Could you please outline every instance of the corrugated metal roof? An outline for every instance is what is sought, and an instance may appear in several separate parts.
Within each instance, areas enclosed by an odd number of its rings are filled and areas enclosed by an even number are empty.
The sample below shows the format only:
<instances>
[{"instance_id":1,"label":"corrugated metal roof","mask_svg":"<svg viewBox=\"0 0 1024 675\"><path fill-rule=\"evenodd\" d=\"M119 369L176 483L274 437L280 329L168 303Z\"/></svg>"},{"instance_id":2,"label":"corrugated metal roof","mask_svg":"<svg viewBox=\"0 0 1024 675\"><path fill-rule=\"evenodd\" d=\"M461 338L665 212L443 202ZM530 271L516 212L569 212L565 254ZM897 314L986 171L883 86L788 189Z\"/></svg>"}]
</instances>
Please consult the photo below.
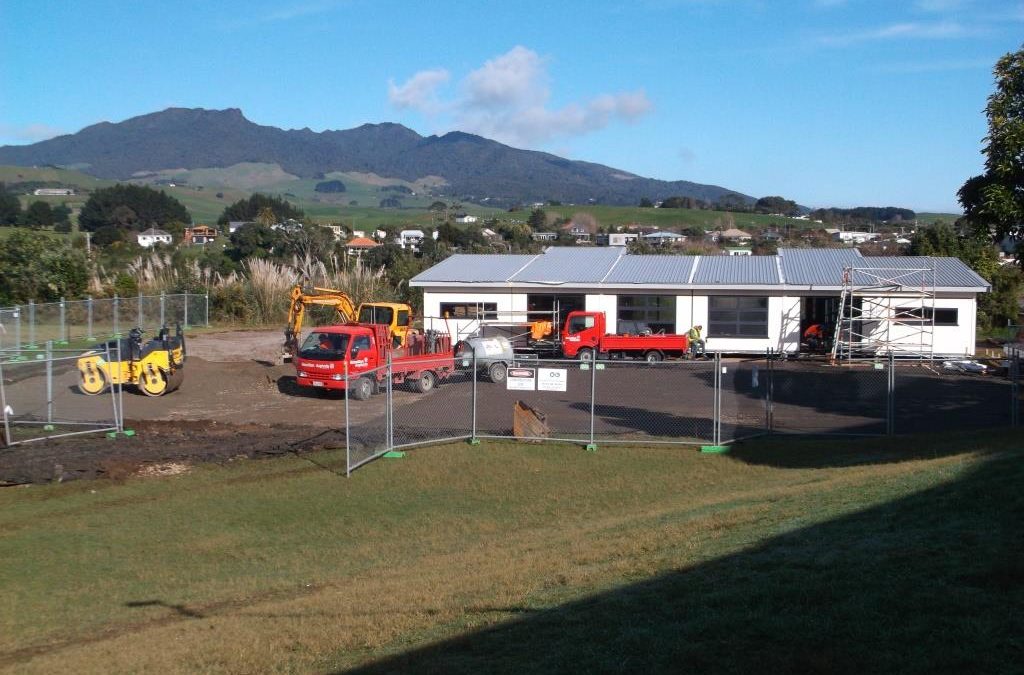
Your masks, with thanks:
<instances>
[{"instance_id":1,"label":"corrugated metal roof","mask_svg":"<svg viewBox=\"0 0 1024 675\"><path fill-rule=\"evenodd\" d=\"M440 282L469 283L504 282L538 256L534 255L504 254L456 254L413 277L411 282Z\"/></svg>"},{"instance_id":2,"label":"corrugated metal roof","mask_svg":"<svg viewBox=\"0 0 1024 675\"><path fill-rule=\"evenodd\" d=\"M602 281L606 284L667 284L684 285L688 283L691 271L696 260L695 256L649 255L626 255L621 258L618 263Z\"/></svg>"},{"instance_id":3,"label":"corrugated metal roof","mask_svg":"<svg viewBox=\"0 0 1024 675\"><path fill-rule=\"evenodd\" d=\"M847 266L857 266L864 260L856 249L847 248L825 249L796 249L784 248L779 250L783 276L787 284L801 286L825 286L838 287L843 285L843 268Z\"/></svg>"},{"instance_id":4,"label":"corrugated metal roof","mask_svg":"<svg viewBox=\"0 0 1024 675\"><path fill-rule=\"evenodd\" d=\"M625 249L618 247L598 248L552 247L547 250L535 260L512 277L511 281L523 283L599 283L609 272L620 256L625 255Z\"/></svg>"},{"instance_id":5,"label":"corrugated metal roof","mask_svg":"<svg viewBox=\"0 0 1024 675\"><path fill-rule=\"evenodd\" d=\"M781 285L774 256L721 256L701 256L693 281L693 285Z\"/></svg>"},{"instance_id":6,"label":"corrugated metal roof","mask_svg":"<svg viewBox=\"0 0 1024 675\"><path fill-rule=\"evenodd\" d=\"M862 257L856 249L781 249L778 256L702 256L630 255L620 247L600 248L553 247L538 255L466 254L455 255L414 277L410 283L415 286L451 283L574 284L591 286L664 285L698 287L738 286L842 288L844 267L878 268L877 276L896 277L905 286L930 285L931 273L903 273L898 271L935 267L935 286L939 288L984 288L990 285L959 259L919 257ZM871 273L859 273L853 282L861 286L879 284Z\"/></svg>"}]
</instances>

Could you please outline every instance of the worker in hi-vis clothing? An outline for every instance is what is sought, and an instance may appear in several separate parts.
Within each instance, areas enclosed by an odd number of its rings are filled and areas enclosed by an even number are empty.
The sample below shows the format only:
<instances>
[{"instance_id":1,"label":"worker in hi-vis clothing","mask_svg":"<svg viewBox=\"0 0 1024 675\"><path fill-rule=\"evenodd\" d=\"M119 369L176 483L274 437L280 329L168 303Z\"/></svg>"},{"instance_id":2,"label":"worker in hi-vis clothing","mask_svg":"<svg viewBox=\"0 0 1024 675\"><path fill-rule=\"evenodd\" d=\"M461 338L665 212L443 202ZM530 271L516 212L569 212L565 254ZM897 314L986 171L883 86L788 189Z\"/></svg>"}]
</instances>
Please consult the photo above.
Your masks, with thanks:
<instances>
[{"instance_id":1,"label":"worker in hi-vis clothing","mask_svg":"<svg viewBox=\"0 0 1024 675\"><path fill-rule=\"evenodd\" d=\"M696 325L689 330L687 335L689 340L689 346L691 357L695 358L699 355L705 355L705 343L701 332L704 326L700 325Z\"/></svg>"}]
</instances>

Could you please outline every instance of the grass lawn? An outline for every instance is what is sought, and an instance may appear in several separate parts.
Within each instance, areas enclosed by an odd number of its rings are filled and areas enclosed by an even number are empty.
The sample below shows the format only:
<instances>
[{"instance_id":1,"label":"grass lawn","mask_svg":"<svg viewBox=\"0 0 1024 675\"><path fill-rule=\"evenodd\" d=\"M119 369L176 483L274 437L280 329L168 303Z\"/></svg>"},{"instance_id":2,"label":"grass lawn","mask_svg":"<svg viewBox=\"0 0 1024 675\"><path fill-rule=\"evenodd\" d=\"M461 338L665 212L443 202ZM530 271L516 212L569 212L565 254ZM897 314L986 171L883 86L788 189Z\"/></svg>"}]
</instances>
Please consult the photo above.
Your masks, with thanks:
<instances>
[{"instance_id":1,"label":"grass lawn","mask_svg":"<svg viewBox=\"0 0 1024 675\"><path fill-rule=\"evenodd\" d=\"M731 455L702 455L690 449L606 448L589 455L576 447L489 442L477 447L460 444L417 449L403 459L377 461L346 480L329 470L345 463L337 454L202 466L176 477L87 482L0 490L0 667L27 672L193 671L534 672L1007 672L1022 662L1024 454L1017 434L995 433L959 437L841 442L774 440L738 446Z\"/></svg>"}]
</instances>

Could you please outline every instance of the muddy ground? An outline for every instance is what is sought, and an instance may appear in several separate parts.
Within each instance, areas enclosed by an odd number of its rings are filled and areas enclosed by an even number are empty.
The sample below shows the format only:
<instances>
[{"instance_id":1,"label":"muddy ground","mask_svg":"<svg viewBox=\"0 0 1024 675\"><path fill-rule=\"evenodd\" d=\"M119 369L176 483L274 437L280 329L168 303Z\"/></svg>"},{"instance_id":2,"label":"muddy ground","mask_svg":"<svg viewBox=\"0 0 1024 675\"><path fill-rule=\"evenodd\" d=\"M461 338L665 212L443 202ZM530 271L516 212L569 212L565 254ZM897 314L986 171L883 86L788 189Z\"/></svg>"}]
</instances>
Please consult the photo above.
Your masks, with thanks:
<instances>
[{"instance_id":1,"label":"muddy ground","mask_svg":"<svg viewBox=\"0 0 1024 675\"><path fill-rule=\"evenodd\" d=\"M381 448L385 440L385 396L347 403L342 395L296 387L293 366L280 364L280 331L241 331L192 336L188 343L189 359L181 389L155 399L126 390L124 397L125 427L135 430L135 437L110 439L103 433L42 440L0 449L0 485L119 475L165 463L221 461L237 457L262 457L346 446L345 420L348 413L348 445L355 461ZM484 380L476 383L476 416L472 409L474 385L462 372L423 396L396 386L394 393L393 444L398 445L469 436L474 427L479 436L511 437L515 401L524 401L544 414L550 437L585 440L593 433L597 443L663 441L705 443L713 437L714 377L712 362L645 364L609 362L599 370L582 371L578 364L536 364L565 369L566 391L512 391ZM870 365L846 370L811 362L780 362L774 365L772 424L775 431L820 434L885 434L887 373ZM896 369L896 433L983 428L1006 425L1011 390L1005 378L942 374L918 368ZM768 382L764 359L729 359L722 377L722 440L763 434L768 421L765 400ZM79 394L73 354L68 361L54 368L53 407L64 420L92 422L112 419L112 398ZM45 420L47 398L40 363L4 368L5 398L19 415ZM17 428L19 434L39 433L39 426ZM596 392L591 428L591 388Z\"/></svg>"}]
</instances>

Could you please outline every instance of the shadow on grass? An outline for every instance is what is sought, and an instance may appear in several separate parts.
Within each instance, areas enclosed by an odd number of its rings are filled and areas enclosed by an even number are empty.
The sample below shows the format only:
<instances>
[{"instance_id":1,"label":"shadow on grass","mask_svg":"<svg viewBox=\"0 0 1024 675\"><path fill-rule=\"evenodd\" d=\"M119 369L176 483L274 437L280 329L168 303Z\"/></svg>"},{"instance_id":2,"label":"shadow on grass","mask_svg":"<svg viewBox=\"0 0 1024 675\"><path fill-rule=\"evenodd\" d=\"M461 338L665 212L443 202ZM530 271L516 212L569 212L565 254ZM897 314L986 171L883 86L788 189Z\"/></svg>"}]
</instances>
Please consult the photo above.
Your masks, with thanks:
<instances>
[{"instance_id":1,"label":"shadow on grass","mask_svg":"<svg viewBox=\"0 0 1024 675\"><path fill-rule=\"evenodd\" d=\"M958 479L873 508L771 538L755 548L553 608L518 614L517 619L397 655L349 672L361 673L734 672L738 673L1011 672L1024 663L1024 535L1021 524L1024 513L1024 459L1019 451L992 454Z\"/></svg>"}]
</instances>

